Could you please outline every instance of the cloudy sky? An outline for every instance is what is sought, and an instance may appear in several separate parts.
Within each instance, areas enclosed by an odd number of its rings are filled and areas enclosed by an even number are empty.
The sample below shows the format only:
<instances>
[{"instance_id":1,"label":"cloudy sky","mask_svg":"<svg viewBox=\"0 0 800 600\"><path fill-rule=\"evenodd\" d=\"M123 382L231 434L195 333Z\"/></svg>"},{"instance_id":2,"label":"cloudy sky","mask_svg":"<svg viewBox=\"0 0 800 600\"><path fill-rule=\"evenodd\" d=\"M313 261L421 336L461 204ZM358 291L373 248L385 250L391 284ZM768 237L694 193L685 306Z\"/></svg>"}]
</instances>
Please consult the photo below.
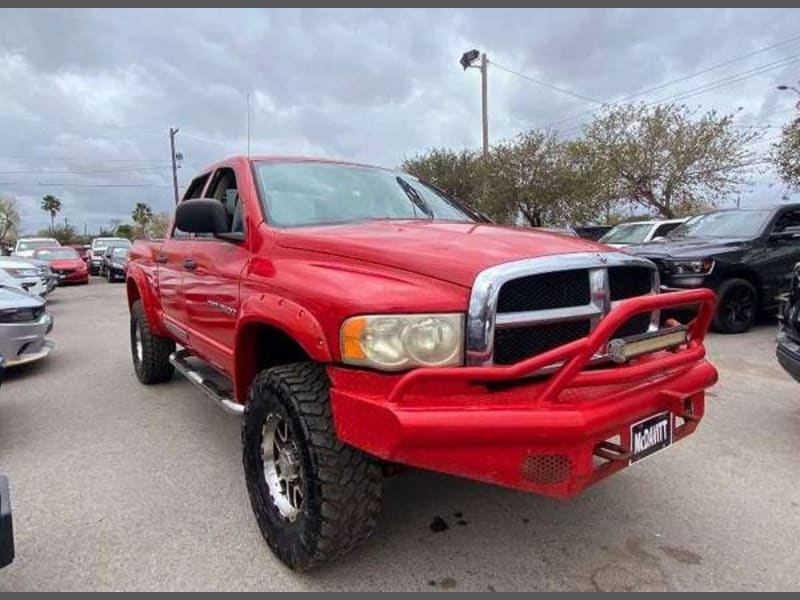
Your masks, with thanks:
<instances>
[{"instance_id":1,"label":"cloudy sky","mask_svg":"<svg viewBox=\"0 0 800 600\"><path fill-rule=\"evenodd\" d=\"M46 226L49 217L39 209L39 197L49 192L61 198L68 221L91 232L115 218L127 220L134 202L145 201L158 211L171 207L168 127L178 125L177 147L184 156L178 182L184 186L198 168L227 155L246 152L247 94L251 93L251 149L253 153L308 154L359 160L389 166L430 147L477 147L480 143L479 77L477 71L462 72L457 60L463 51L476 47L489 54L490 139L496 141L531 127L549 127L572 136L577 128L600 103L636 97L648 102L677 98L693 106L736 112L739 126L764 126L766 138L757 147L765 150L791 115L796 97L774 86L800 81L800 21L797 10L691 9L336 10L5 10L0 10L0 194L18 198L26 232ZM741 200L746 204L779 199L783 191L769 172ZM576 94L583 99L530 81L503 68Z\"/></svg>"}]
</instances>

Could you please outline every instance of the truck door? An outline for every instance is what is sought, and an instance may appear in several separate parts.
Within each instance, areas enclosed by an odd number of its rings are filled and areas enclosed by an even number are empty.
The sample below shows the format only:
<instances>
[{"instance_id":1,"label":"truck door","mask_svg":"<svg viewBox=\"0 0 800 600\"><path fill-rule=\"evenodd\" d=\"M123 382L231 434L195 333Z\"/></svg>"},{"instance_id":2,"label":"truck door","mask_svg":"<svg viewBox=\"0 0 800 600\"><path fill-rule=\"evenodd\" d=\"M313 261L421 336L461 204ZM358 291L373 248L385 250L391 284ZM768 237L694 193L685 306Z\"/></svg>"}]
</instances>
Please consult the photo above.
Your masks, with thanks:
<instances>
[{"instance_id":1,"label":"truck door","mask_svg":"<svg viewBox=\"0 0 800 600\"><path fill-rule=\"evenodd\" d=\"M174 228L168 234L155 258L158 264L158 285L161 304L165 318L165 325L177 339L184 342L188 341L187 317L182 287L185 270L185 262L191 250L192 235ZM206 173L193 180L185 194L183 200L200 197L210 177L210 173Z\"/></svg>"},{"instance_id":2,"label":"truck door","mask_svg":"<svg viewBox=\"0 0 800 600\"><path fill-rule=\"evenodd\" d=\"M250 252L244 232L244 207L240 200L235 171L228 167L221 167L214 173L204 196L220 202L225 206L228 217L231 239L209 236L198 235L192 240L182 287L192 349L207 361L227 372L232 368L232 357L235 340L235 327L240 305L240 278L250 259ZM242 239L234 239L237 235Z\"/></svg>"},{"instance_id":3,"label":"truck door","mask_svg":"<svg viewBox=\"0 0 800 600\"><path fill-rule=\"evenodd\" d=\"M764 305L769 306L776 304L775 297L782 291L788 290L793 270L795 264L800 262L800 209L786 209L775 217L766 240L768 260L764 266Z\"/></svg>"}]
</instances>

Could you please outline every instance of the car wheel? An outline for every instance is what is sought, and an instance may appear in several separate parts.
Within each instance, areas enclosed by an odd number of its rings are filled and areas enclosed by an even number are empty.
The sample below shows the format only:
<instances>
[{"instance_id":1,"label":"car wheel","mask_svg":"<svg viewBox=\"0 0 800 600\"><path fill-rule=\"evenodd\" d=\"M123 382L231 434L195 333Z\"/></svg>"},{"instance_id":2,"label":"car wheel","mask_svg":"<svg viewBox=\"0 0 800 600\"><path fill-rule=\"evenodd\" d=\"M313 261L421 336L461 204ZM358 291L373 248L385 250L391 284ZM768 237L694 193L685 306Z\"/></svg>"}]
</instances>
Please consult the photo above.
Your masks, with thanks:
<instances>
[{"instance_id":1,"label":"car wheel","mask_svg":"<svg viewBox=\"0 0 800 600\"><path fill-rule=\"evenodd\" d=\"M312 363L299 363L266 369L256 377L251 387L242 425L243 463L250 501L262 534L273 553L291 569L304 570L342 556L366 540L375 528L381 505L381 471L374 458L337 440L331 414L328 379L323 367Z\"/></svg>"},{"instance_id":2,"label":"car wheel","mask_svg":"<svg viewBox=\"0 0 800 600\"><path fill-rule=\"evenodd\" d=\"M173 376L174 368L169 361L169 355L175 351L175 341L158 336L152 332L141 300L137 300L132 306L130 324L130 340L133 363L135 372L140 382L147 385L168 381Z\"/></svg>"},{"instance_id":3,"label":"car wheel","mask_svg":"<svg viewBox=\"0 0 800 600\"><path fill-rule=\"evenodd\" d=\"M727 280L717 289L718 304L717 311L713 321L713 326L715 330L722 333L731 334L743 333L751 328L758 314L758 296L755 288L748 280L736 278Z\"/></svg>"}]
</instances>

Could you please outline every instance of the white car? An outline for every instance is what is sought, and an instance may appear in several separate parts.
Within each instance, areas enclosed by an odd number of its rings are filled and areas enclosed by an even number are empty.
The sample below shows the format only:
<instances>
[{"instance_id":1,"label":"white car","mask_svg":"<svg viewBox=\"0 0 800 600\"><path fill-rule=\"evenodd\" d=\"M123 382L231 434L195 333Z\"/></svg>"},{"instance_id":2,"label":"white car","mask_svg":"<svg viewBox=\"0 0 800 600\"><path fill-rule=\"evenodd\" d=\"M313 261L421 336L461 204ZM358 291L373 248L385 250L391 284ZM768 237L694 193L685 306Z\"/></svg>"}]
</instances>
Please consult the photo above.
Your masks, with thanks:
<instances>
[{"instance_id":1,"label":"white car","mask_svg":"<svg viewBox=\"0 0 800 600\"><path fill-rule=\"evenodd\" d=\"M60 243L55 238L22 238L17 240L12 256L16 256L26 258L32 258L36 250L42 248L60 246Z\"/></svg>"},{"instance_id":2,"label":"white car","mask_svg":"<svg viewBox=\"0 0 800 600\"><path fill-rule=\"evenodd\" d=\"M656 239L665 237L668 233L686 221L688 219L685 218L681 219L641 221L622 223L617 225L600 238L599 242L613 247L618 248L633 244L640 244L652 241Z\"/></svg>"},{"instance_id":3,"label":"white car","mask_svg":"<svg viewBox=\"0 0 800 600\"><path fill-rule=\"evenodd\" d=\"M49 293L47 282L43 278L40 268L36 265L23 259L17 259L13 257L3 257L0 261L0 282L4 285L21 289L33 295L43 297Z\"/></svg>"}]
</instances>

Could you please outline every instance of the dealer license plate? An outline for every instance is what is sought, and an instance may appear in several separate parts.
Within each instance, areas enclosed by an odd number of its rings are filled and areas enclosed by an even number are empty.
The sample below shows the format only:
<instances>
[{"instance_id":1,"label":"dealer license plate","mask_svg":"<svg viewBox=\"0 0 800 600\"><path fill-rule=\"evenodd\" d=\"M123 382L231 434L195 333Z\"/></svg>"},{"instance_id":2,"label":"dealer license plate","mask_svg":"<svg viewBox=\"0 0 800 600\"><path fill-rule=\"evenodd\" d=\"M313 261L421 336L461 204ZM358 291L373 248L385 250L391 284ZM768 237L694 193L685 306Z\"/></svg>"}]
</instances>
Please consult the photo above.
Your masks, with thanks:
<instances>
[{"instance_id":1,"label":"dealer license plate","mask_svg":"<svg viewBox=\"0 0 800 600\"><path fill-rule=\"evenodd\" d=\"M673 429L672 424L672 414L667 411L650 417L631 425L631 443L630 465L654 453L671 445Z\"/></svg>"}]
</instances>

